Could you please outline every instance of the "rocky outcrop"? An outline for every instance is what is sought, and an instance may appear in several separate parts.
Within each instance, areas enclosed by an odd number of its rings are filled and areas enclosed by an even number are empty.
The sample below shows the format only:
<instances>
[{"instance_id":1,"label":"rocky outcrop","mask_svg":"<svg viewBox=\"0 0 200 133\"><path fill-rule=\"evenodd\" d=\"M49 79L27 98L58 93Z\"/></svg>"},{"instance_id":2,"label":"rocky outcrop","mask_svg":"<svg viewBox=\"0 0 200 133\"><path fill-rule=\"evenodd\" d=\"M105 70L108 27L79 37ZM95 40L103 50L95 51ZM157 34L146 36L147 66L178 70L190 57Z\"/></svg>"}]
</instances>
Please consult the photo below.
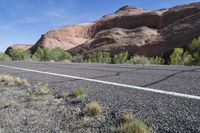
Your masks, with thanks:
<instances>
[{"instance_id":1,"label":"rocky outcrop","mask_svg":"<svg viewBox=\"0 0 200 133\"><path fill-rule=\"evenodd\" d=\"M156 56L170 51L176 47L183 47L189 44L192 40L200 35L200 2L195 3L173 7L173 8L154 11L147 10L128 6L125 6L116 11L115 13L107 15L91 23L82 24L74 25L70 25L50 31L43 35L30 50L33 52L39 47L50 48L55 48L59 47L69 51L74 55L80 55L86 57L91 53L95 51L105 51L109 52L113 55L118 53L122 51L128 51L130 55L138 54L148 56Z\"/></svg>"},{"instance_id":2,"label":"rocky outcrop","mask_svg":"<svg viewBox=\"0 0 200 133\"><path fill-rule=\"evenodd\" d=\"M6 49L5 53L9 55L11 54L9 53L13 50L20 49L26 50L30 50L30 48L34 45L28 44L15 44L11 46Z\"/></svg>"},{"instance_id":3,"label":"rocky outcrop","mask_svg":"<svg viewBox=\"0 0 200 133\"><path fill-rule=\"evenodd\" d=\"M91 53L95 51L105 51L111 53L111 55L114 55L122 51L129 51L129 54L133 55L134 54L137 52L139 47L145 46L147 42L158 36L158 31L154 29L146 27L147 26L143 26L134 29L114 28L102 31L97 33L94 38L86 43L75 48L70 50L73 54L78 54L86 56L86 57Z\"/></svg>"},{"instance_id":4,"label":"rocky outcrop","mask_svg":"<svg viewBox=\"0 0 200 133\"><path fill-rule=\"evenodd\" d=\"M70 50L71 53L76 55L78 54L82 55L86 57L91 53L95 51L105 51L109 52L113 55L122 51L128 51L130 55L138 54L139 55L152 56L156 56L168 52L172 50L176 47L183 47L189 44L192 40L200 35L200 2L187 5L172 7L174 8L160 10L156 11L150 11L142 9L134 8L126 6L120 9L116 13L109 15L105 16L101 19L95 22L94 29L94 35L92 39L82 45Z\"/></svg>"},{"instance_id":5,"label":"rocky outcrop","mask_svg":"<svg viewBox=\"0 0 200 133\"><path fill-rule=\"evenodd\" d=\"M50 31L43 35L41 37L31 49L33 51L35 51L36 50L38 46L48 48L62 48L66 50L68 50L86 42L87 41L91 39L92 33L92 29L93 23L85 23L87 24L71 25L70 25Z\"/></svg>"}]
</instances>

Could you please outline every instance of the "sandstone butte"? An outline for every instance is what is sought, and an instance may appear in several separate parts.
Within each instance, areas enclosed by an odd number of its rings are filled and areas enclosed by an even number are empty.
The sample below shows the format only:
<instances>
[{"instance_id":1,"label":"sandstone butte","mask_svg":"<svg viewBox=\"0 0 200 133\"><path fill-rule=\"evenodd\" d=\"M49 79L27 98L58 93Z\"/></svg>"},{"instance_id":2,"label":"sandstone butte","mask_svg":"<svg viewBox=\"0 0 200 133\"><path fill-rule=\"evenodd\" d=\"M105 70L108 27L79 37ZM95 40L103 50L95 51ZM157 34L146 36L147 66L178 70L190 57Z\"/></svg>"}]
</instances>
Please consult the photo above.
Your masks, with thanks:
<instances>
[{"instance_id":1,"label":"sandstone butte","mask_svg":"<svg viewBox=\"0 0 200 133\"><path fill-rule=\"evenodd\" d=\"M19 47L22 48L29 49L33 54L38 47L51 48L55 48L59 47L69 51L74 55L77 55L87 57L91 53L95 51L104 51L109 52L113 55L123 51L128 51L130 55L138 54L139 55L151 56L155 56L172 51L175 47L184 47L188 45L192 40L200 35L200 2L185 5L181 5L173 7L168 9L164 9L152 11L133 7L129 6L125 6L116 11L115 13L107 15L93 22L89 23L73 25L68 25L61 28L55 29L48 32L42 35L40 39L30 48L23 45L16 46L16 45L10 47L7 49L15 49ZM8 50L5 52L9 52Z\"/></svg>"}]
</instances>

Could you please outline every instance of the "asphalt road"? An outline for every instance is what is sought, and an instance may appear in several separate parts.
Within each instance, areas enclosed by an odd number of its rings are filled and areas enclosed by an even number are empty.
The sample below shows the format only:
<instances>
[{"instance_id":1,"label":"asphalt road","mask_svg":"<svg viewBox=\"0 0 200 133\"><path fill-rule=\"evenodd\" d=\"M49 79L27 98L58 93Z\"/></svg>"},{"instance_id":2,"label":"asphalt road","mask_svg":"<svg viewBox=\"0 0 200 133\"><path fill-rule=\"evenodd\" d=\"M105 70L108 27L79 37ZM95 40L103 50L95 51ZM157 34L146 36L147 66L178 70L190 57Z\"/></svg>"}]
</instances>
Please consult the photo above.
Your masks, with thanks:
<instances>
[{"instance_id":1,"label":"asphalt road","mask_svg":"<svg viewBox=\"0 0 200 133\"><path fill-rule=\"evenodd\" d=\"M88 95L88 100L93 101L98 101L103 105L104 109L112 110L115 113L131 112L152 126L156 132L162 133L163 132L167 133L171 132L184 133L200 133L200 67L163 66L137 65L118 65L96 64L74 64L56 63L26 62L0 62L0 74L10 74L24 77L33 83L40 81L48 82L55 92L56 91L64 90L73 91L77 86L82 86L86 88ZM24 67L27 70L19 70ZM38 70L36 71L29 72L32 70ZM10 67L16 67L14 68L8 68Z\"/></svg>"}]
</instances>

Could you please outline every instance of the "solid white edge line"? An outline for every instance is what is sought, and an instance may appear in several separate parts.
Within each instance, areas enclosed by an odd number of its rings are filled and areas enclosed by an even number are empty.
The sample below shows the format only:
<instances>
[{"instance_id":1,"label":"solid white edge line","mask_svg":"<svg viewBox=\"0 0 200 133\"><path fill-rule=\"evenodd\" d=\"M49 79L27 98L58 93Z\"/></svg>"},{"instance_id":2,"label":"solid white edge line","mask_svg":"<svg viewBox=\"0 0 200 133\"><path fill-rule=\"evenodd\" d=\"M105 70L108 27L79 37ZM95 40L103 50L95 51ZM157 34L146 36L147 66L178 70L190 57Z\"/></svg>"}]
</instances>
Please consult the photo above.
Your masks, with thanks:
<instances>
[{"instance_id":1,"label":"solid white edge line","mask_svg":"<svg viewBox=\"0 0 200 133\"><path fill-rule=\"evenodd\" d=\"M17 67L8 66L4 65L0 65L0 67L8 68L12 69L25 71L37 73L43 74L56 76L69 78L83 80L87 81L100 83L105 84L116 86L118 86L122 87L135 89L140 90L151 92L167 95L169 95L173 96L186 98L191 99L200 100L200 96L191 95L187 94L185 94L169 91L160 90L149 88L142 87L131 85L124 84L112 82L99 80L87 78L74 76L61 74L49 72L45 72L36 70L23 68Z\"/></svg>"}]
</instances>

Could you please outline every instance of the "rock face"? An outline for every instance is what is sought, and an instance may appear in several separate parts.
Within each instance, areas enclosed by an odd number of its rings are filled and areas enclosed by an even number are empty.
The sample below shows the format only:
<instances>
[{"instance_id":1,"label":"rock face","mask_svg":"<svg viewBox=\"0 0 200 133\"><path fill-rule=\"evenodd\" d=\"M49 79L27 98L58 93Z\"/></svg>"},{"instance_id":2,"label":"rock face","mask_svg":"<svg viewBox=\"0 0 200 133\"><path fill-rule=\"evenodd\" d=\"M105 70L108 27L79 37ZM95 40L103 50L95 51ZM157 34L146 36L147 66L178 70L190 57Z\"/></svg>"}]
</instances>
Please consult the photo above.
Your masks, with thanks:
<instances>
[{"instance_id":1,"label":"rock face","mask_svg":"<svg viewBox=\"0 0 200 133\"><path fill-rule=\"evenodd\" d=\"M128 51L130 55L138 54L139 55L152 56L156 56L165 53L169 52L177 47L183 47L189 44L192 40L200 35L200 2L187 5L178 6L168 9L161 10L155 11L150 11L126 6L120 9L115 13L104 17L101 19L96 21L93 29L94 33L92 39L81 45L77 47L70 50L70 53L84 55L82 56L86 57L91 53L95 51L104 51L109 52L113 55L118 53L122 51Z\"/></svg>"},{"instance_id":2,"label":"rock face","mask_svg":"<svg viewBox=\"0 0 200 133\"><path fill-rule=\"evenodd\" d=\"M91 39L92 33L92 29L93 23L88 23L84 24L74 25L69 25L62 28L57 29L50 31L43 35L41 37L31 49L33 51L35 51L36 50L38 46L48 48L62 48L66 50L68 50L77 46L84 43L85 42Z\"/></svg>"},{"instance_id":3,"label":"rock face","mask_svg":"<svg viewBox=\"0 0 200 133\"><path fill-rule=\"evenodd\" d=\"M114 13L103 17L91 23L75 25L70 25L57 29L48 32L42 36L30 50L33 52L39 47L51 48L55 48L59 47L69 51L74 55L80 55L86 57L91 53L95 51L105 51L109 52L113 55L123 51L128 51L130 55L138 54L148 56L156 56L170 51L177 47L183 47L189 44L192 40L200 35L200 2L192 3L192 4L177 6L169 9L165 9L153 11L127 6L121 8Z\"/></svg>"},{"instance_id":4,"label":"rock face","mask_svg":"<svg viewBox=\"0 0 200 133\"><path fill-rule=\"evenodd\" d=\"M28 44L15 44L11 46L6 49L5 53L9 55L11 54L9 53L13 50L20 49L26 50L30 50L30 48L34 45Z\"/></svg>"}]
</instances>

